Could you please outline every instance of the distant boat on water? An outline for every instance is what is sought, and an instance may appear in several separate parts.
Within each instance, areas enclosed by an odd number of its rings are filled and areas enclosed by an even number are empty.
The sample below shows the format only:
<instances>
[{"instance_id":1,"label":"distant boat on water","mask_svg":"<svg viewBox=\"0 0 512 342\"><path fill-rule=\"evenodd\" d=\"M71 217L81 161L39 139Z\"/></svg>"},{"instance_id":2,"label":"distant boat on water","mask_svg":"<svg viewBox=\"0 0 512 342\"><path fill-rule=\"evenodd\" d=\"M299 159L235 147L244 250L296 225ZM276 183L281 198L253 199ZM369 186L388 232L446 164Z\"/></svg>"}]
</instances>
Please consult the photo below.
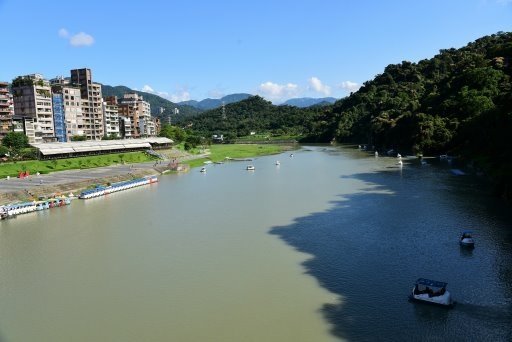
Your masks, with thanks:
<instances>
[{"instance_id":1,"label":"distant boat on water","mask_svg":"<svg viewBox=\"0 0 512 342\"><path fill-rule=\"evenodd\" d=\"M252 171L256 169L255 168L253 165L248 165L246 168L246 170Z\"/></svg>"}]
</instances>

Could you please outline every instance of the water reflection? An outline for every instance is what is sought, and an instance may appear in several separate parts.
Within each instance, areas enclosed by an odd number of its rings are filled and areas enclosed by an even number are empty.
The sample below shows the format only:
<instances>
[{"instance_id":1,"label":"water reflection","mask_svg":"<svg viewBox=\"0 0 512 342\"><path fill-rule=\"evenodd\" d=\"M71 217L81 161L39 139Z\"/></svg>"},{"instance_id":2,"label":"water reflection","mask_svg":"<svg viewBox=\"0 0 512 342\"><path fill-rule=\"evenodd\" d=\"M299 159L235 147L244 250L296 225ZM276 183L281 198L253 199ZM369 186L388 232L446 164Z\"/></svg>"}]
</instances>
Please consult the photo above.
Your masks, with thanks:
<instances>
[{"instance_id":1,"label":"water reflection","mask_svg":"<svg viewBox=\"0 0 512 342\"><path fill-rule=\"evenodd\" d=\"M463 246L459 246L460 253L461 257L468 258L474 257L473 256L473 252L474 248L471 248Z\"/></svg>"},{"instance_id":2,"label":"water reflection","mask_svg":"<svg viewBox=\"0 0 512 342\"><path fill-rule=\"evenodd\" d=\"M486 340L491 336L496 340L506 340L510 335L510 326L501 324L510 319L509 311L512 301L510 293L512 253L504 236L509 228L507 211L497 211L495 217L484 209L488 200L487 193L471 182L471 178L457 179L443 169L419 164L404 167L399 173L391 158L371 158L381 166L380 171L350 174L341 177L341 185L355 179L365 183L364 189L353 193L344 192L329 211L300 217L292 225L276 227L271 231L296 249L314 257L302 264L308 273L318 279L320 285L344 298L343 304L325 304L322 310L325 317L333 326L332 332L335 336L352 340L421 340L427 338L434 340ZM417 303L409 303L407 298L413 283L419 276L447 282L454 299L463 303L462 307L453 310ZM478 251L461 249L457 241L461 227L479 227ZM473 309L478 313L468 318L468 312ZM497 318L495 322L488 322L486 318ZM483 306L470 308L469 303ZM496 302L504 305L496 307Z\"/></svg>"}]
</instances>

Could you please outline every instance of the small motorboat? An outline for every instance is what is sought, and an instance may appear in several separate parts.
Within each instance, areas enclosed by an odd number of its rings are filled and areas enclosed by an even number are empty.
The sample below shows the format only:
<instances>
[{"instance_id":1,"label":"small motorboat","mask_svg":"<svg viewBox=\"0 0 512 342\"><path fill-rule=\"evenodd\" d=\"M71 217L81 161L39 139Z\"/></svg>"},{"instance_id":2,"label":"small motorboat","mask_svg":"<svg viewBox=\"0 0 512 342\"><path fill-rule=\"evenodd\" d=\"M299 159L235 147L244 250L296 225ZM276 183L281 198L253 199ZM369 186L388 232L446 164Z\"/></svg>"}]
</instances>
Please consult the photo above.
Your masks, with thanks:
<instances>
[{"instance_id":1,"label":"small motorboat","mask_svg":"<svg viewBox=\"0 0 512 342\"><path fill-rule=\"evenodd\" d=\"M206 168L204 167L202 167L200 171L202 173L206 173Z\"/></svg>"},{"instance_id":2,"label":"small motorboat","mask_svg":"<svg viewBox=\"0 0 512 342\"><path fill-rule=\"evenodd\" d=\"M280 165L280 161L277 160L275 163L276 166L279 166Z\"/></svg>"},{"instance_id":3,"label":"small motorboat","mask_svg":"<svg viewBox=\"0 0 512 342\"><path fill-rule=\"evenodd\" d=\"M253 165L248 165L246 168L246 170L252 171L256 169L255 168Z\"/></svg>"},{"instance_id":4,"label":"small motorboat","mask_svg":"<svg viewBox=\"0 0 512 342\"><path fill-rule=\"evenodd\" d=\"M463 231L461 235L459 241L459 242L462 247L473 248L474 248L474 240L472 236L472 232L470 231Z\"/></svg>"},{"instance_id":5,"label":"small motorboat","mask_svg":"<svg viewBox=\"0 0 512 342\"><path fill-rule=\"evenodd\" d=\"M419 278L416 282L413 288L412 293L409 298L411 300L448 307L452 307L456 303L452 300L450 292L446 290L447 283L438 281L431 280L423 278Z\"/></svg>"},{"instance_id":6,"label":"small motorboat","mask_svg":"<svg viewBox=\"0 0 512 342\"><path fill-rule=\"evenodd\" d=\"M291 158L295 156L294 155L293 153L291 154L290 155Z\"/></svg>"}]
</instances>

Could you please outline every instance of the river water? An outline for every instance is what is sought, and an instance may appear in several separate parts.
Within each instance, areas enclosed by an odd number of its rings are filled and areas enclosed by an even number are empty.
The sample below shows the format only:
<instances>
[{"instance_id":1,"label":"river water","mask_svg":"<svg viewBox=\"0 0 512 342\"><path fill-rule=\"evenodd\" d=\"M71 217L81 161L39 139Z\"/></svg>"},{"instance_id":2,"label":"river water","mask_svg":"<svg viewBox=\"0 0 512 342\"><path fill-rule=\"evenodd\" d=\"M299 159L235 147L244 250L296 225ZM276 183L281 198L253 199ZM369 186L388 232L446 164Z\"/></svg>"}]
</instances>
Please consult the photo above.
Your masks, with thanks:
<instances>
[{"instance_id":1,"label":"river water","mask_svg":"<svg viewBox=\"0 0 512 342\"><path fill-rule=\"evenodd\" d=\"M293 158L285 154L254 159L255 171L245 171L246 163L236 162L208 166L206 175L194 168L189 174L161 176L159 184L135 189L101 198L73 202L72 206L19 216L0 224L0 341L332 341L412 341L417 340L512 341L512 218L505 204L489 195L480 180L451 174L449 165L440 162L423 165L409 159L401 169L393 158L374 157L355 149L315 146L296 151ZM407 296L419 276L446 282L457 304L453 310L408 302ZM457 238L460 230L473 229L477 246L472 252L459 247ZM278 158L282 165L273 165Z\"/></svg>"}]
</instances>

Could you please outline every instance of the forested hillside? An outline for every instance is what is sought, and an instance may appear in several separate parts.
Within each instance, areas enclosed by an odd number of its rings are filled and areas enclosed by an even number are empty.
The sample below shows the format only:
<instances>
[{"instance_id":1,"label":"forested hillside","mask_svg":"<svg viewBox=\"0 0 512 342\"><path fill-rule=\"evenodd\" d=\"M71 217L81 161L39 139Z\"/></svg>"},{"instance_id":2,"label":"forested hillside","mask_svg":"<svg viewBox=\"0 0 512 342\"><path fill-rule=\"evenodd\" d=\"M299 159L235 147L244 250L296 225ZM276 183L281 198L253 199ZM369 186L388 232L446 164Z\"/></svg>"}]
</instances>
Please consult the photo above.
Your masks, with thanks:
<instances>
[{"instance_id":1,"label":"forested hillside","mask_svg":"<svg viewBox=\"0 0 512 342\"><path fill-rule=\"evenodd\" d=\"M288 106L275 106L270 102L258 96L253 96L248 99L239 102L226 105L224 111L221 107L204 113L183 123L183 126L189 126L198 133L208 136L212 134L227 134L240 137L248 135L251 131L260 132L269 132L276 135L298 135L302 136L311 134L317 121L323 114L323 108L304 109Z\"/></svg>"},{"instance_id":2,"label":"forested hillside","mask_svg":"<svg viewBox=\"0 0 512 342\"><path fill-rule=\"evenodd\" d=\"M445 49L432 58L413 63L405 61L400 64L389 65L372 80L368 81L356 92L330 106L319 108L308 108L302 109L286 106L277 107L259 97L255 97L226 107L226 119L222 118L222 109L209 111L188 122L196 130L203 132L231 133L240 136L250 131L266 130L277 133L289 133L300 134L304 141L328 142L332 140L374 145L378 150L391 148L408 153L434 155L447 153L458 156L492 177L495 181L499 192L511 197L512 153L508 135L512 130L512 94L511 87L512 65L512 33L499 33L479 39L460 49Z\"/></svg>"},{"instance_id":3,"label":"forested hillside","mask_svg":"<svg viewBox=\"0 0 512 342\"><path fill-rule=\"evenodd\" d=\"M197 115L202 112L202 110L188 105L179 105L157 95L145 92L137 91L131 89L125 86L117 86L113 87L108 85L102 85L102 96L116 96L121 99L125 93L134 92L143 96L144 100L150 103L153 116L167 119L167 116L173 112L174 108L178 108L180 112L178 118L172 113L172 120L182 119L186 117L192 117ZM164 113L160 114L159 107L164 108Z\"/></svg>"},{"instance_id":4,"label":"forested hillside","mask_svg":"<svg viewBox=\"0 0 512 342\"><path fill-rule=\"evenodd\" d=\"M493 177L500 192L510 195L512 191L510 178L512 174L510 133L512 129L512 96L511 87L512 65L512 33L497 33L477 40L460 49L441 50L434 58L414 63L404 62L386 67L384 72L365 84L359 91L335 104L330 115L324 118L328 123L328 136L332 135L337 141L364 142L383 148L393 148L416 153L433 154L448 153L460 156Z\"/></svg>"}]
</instances>

